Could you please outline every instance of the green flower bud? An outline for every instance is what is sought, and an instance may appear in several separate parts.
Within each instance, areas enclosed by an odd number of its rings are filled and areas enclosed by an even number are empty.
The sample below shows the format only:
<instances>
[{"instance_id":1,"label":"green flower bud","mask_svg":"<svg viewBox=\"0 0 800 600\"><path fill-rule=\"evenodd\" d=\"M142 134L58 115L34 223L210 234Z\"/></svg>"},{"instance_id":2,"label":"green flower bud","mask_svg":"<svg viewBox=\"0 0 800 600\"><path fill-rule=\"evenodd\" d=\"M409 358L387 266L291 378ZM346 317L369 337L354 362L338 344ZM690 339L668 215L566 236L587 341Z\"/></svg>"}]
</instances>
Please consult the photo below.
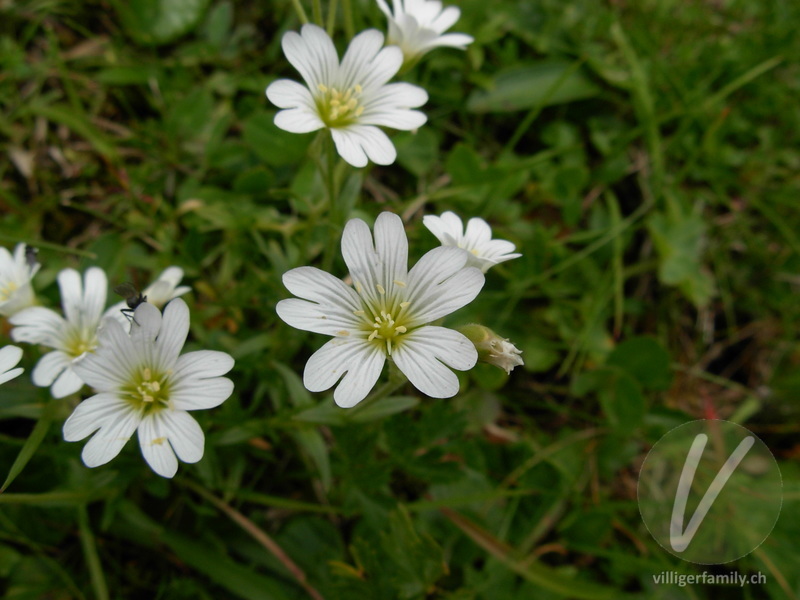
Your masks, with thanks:
<instances>
[{"instance_id":1,"label":"green flower bud","mask_svg":"<svg viewBox=\"0 0 800 600\"><path fill-rule=\"evenodd\" d=\"M498 367L509 373L516 367L524 364L520 356L521 352L507 338L503 338L487 327L477 324L468 324L457 329L472 342L478 352L479 360Z\"/></svg>"}]
</instances>

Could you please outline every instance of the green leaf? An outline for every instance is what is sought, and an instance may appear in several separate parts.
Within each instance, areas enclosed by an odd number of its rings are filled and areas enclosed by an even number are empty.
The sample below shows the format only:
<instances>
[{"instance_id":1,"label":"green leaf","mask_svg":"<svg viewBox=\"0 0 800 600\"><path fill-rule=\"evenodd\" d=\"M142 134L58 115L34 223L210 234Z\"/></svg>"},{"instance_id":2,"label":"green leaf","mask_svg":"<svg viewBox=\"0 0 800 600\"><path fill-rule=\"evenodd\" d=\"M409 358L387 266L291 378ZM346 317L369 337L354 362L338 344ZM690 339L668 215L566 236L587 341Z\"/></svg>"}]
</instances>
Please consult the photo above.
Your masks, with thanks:
<instances>
[{"instance_id":1,"label":"green leaf","mask_svg":"<svg viewBox=\"0 0 800 600\"><path fill-rule=\"evenodd\" d=\"M58 105L44 105L35 103L28 106L27 110L33 114L63 125L78 135L84 138L102 155L110 160L116 160L118 155L115 146L102 134L80 113L69 107Z\"/></svg>"},{"instance_id":2,"label":"green leaf","mask_svg":"<svg viewBox=\"0 0 800 600\"><path fill-rule=\"evenodd\" d=\"M590 392L596 392L600 404L610 424L617 429L629 431L639 426L644 418L646 406L638 381L622 369L615 367L603 367L581 374L572 382L572 392L578 396L583 396Z\"/></svg>"},{"instance_id":3,"label":"green leaf","mask_svg":"<svg viewBox=\"0 0 800 600\"><path fill-rule=\"evenodd\" d=\"M488 90L476 90L470 96L467 103L468 110L478 113L497 112L511 112L530 109L537 107L556 105L593 97L600 93L600 89L580 70L575 70L572 63L560 60L547 60L531 65L511 68L500 72L495 76Z\"/></svg>"},{"instance_id":4,"label":"green leaf","mask_svg":"<svg viewBox=\"0 0 800 600\"><path fill-rule=\"evenodd\" d=\"M11 467L7 476L4 482L0 488L0 493L4 492L17 476L21 473L25 466L33 456L48 432L52 419L50 405L47 405L41 417L36 424L20 451Z\"/></svg>"},{"instance_id":5,"label":"green leaf","mask_svg":"<svg viewBox=\"0 0 800 600\"><path fill-rule=\"evenodd\" d=\"M200 21L204 14L209 0L137 0L133 2L125 2L121 0L113 0L113 4L127 33L137 42L144 45L159 45L168 43L192 30Z\"/></svg>"},{"instance_id":6,"label":"green leaf","mask_svg":"<svg viewBox=\"0 0 800 600\"><path fill-rule=\"evenodd\" d=\"M634 377L644 389L655 390L665 390L669 388L672 376L670 368L670 356L666 349L655 339L647 337L635 337L620 343L611 353L607 361L607 365L620 367Z\"/></svg>"},{"instance_id":7,"label":"green leaf","mask_svg":"<svg viewBox=\"0 0 800 600\"><path fill-rule=\"evenodd\" d=\"M397 149L398 161L401 165L415 176L420 177L430 171L436 163L439 157L439 145L437 137L431 128L425 127L415 133L407 132L401 132L394 137L393 141Z\"/></svg>"},{"instance_id":8,"label":"green leaf","mask_svg":"<svg viewBox=\"0 0 800 600\"><path fill-rule=\"evenodd\" d=\"M678 286L685 295L698 307L705 306L713 296L714 290L713 280L710 275L703 267L701 262L705 236L705 222L700 215L675 215L670 218L658 213L650 217L647 224L649 231L659 255L660 261L658 274L661 282L669 285Z\"/></svg>"},{"instance_id":9,"label":"green leaf","mask_svg":"<svg viewBox=\"0 0 800 600\"><path fill-rule=\"evenodd\" d=\"M330 489L332 482L332 475L329 454L327 445L320 432L310 426L291 433L301 450L314 465L319 473L323 486L326 491Z\"/></svg>"},{"instance_id":10,"label":"green leaf","mask_svg":"<svg viewBox=\"0 0 800 600\"><path fill-rule=\"evenodd\" d=\"M257 156L270 166L296 165L305 157L308 146L314 136L310 134L295 134L284 131L273 124L274 112L266 112L253 115L243 123L243 136L246 143L250 146Z\"/></svg>"},{"instance_id":11,"label":"green leaf","mask_svg":"<svg viewBox=\"0 0 800 600\"><path fill-rule=\"evenodd\" d=\"M351 423L365 423L375 421L411 409L419 404L419 398L408 396L396 396L383 399L362 409L344 409L337 406L331 397L314 407L303 411L293 417L295 420L322 425L342 426Z\"/></svg>"}]
</instances>

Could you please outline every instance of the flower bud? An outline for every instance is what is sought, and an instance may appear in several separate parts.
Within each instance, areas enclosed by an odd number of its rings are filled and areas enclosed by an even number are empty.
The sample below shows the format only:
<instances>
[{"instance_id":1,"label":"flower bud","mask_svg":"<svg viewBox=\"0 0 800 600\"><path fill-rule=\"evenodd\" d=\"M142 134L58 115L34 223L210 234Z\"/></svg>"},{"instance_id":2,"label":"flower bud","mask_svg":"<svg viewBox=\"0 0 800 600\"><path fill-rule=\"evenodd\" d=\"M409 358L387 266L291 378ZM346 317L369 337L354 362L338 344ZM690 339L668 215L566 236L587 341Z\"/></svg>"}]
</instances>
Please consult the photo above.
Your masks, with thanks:
<instances>
[{"instance_id":1,"label":"flower bud","mask_svg":"<svg viewBox=\"0 0 800 600\"><path fill-rule=\"evenodd\" d=\"M489 328L478 324L470 324L457 329L473 343L478 353L479 361L485 362L503 369L509 374L515 367L524 364L520 356L521 352L506 338L502 338Z\"/></svg>"}]
</instances>

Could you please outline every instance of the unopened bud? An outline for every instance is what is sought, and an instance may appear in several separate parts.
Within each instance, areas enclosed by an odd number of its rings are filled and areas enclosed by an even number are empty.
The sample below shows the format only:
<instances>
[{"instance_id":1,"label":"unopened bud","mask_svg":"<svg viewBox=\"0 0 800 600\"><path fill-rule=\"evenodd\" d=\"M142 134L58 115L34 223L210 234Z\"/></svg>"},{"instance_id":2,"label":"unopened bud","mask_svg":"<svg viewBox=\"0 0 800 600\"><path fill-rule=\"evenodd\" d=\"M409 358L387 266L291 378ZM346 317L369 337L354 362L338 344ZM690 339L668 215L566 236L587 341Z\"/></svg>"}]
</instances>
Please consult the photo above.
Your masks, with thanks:
<instances>
[{"instance_id":1,"label":"unopened bud","mask_svg":"<svg viewBox=\"0 0 800 600\"><path fill-rule=\"evenodd\" d=\"M472 342L478 352L479 360L498 367L509 373L516 367L524 364L520 356L521 352L507 339L499 336L489 328L478 324L470 324L457 329Z\"/></svg>"}]
</instances>

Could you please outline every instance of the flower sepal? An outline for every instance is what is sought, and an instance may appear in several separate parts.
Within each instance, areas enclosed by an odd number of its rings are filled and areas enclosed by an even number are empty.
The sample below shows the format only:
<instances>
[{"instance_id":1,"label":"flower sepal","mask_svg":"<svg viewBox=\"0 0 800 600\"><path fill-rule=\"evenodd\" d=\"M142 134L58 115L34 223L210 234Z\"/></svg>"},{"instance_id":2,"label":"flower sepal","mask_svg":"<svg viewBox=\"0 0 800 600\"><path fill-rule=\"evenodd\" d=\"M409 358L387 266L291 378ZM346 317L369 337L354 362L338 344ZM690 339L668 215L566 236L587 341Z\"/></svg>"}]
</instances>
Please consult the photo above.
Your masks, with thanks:
<instances>
[{"instance_id":1,"label":"flower sepal","mask_svg":"<svg viewBox=\"0 0 800 600\"><path fill-rule=\"evenodd\" d=\"M478 361L488 363L504 370L509 374L516 367L525 364L520 356L521 352L506 338L501 337L489 328L478 324L469 324L456 329L473 343L478 353Z\"/></svg>"}]
</instances>

